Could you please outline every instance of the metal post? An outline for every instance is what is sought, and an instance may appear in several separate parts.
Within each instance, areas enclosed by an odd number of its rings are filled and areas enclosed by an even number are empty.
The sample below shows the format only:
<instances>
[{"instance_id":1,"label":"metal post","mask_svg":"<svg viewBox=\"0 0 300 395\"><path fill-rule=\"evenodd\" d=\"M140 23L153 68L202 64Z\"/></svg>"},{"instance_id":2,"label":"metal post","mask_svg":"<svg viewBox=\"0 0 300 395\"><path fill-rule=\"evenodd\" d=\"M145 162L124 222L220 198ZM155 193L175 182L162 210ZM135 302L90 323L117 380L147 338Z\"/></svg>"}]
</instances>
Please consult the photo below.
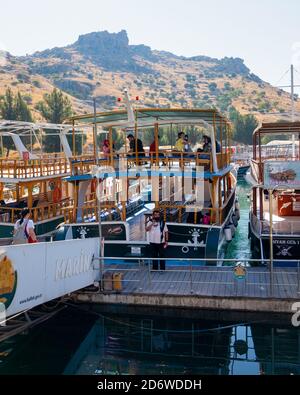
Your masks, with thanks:
<instances>
[{"instance_id":1,"label":"metal post","mask_svg":"<svg viewBox=\"0 0 300 395\"><path fill-rule=\"evenodd\" d=\"M273 190L271 189L269 189L269 217L270 215L269 222L269 229L270 227L269 233L270 253L270 257L269 255L270 261L270 293L272 297L273 295L273 284L274 286L273 279L273 240L272 221L273 209L272 198L272 194Z\"/></svg>"},{"instance_id":2,"label":"metal post","mask_svg":"<svg viewBox=\"0 0 300 395\"><path fill-rule=\"evenodd\" d=\"M99 253L100 259L100 273L103 273L103 259L102 259L104 255L104 240L102 237L101 215L101 205L100 196L99 199L96 192L97 209L98 213L98 219L99 239L100 243L99 247L100 255ZM94 97L93 101L94 107L94 128L93 128L95 149L96 159L95 157L96 166L99 167L99 155L98 151L97 134L97 126L96 105L96 100ZM99 177L97 177L97 188L99 192ZM100 284L102 284L102 276L100 279Z\"/></svg>"},{"instance_id":3,"label":"metal post","mask_svg":"<svg viewBox=\"0 0 300 395\"><path fill-rule=\"evenodd\" d=\"M75 136L75 125L74 127L75 123L73 119L72 126L72 145L73 155L75 158L76 152Z\"/></svg>"},{"instance_id":4,"label":"metal post","mask_svg":"<svg viewBox=\"0 0 300 395\"><path fill-rule=\"evenodd\" d=\"M190 268L190 285L191 291L190 291L192 295L194 293L193 286L192 271L192 263L191 261L189 266Z\"/></svg>"},{"instance_id":5,"label":"metal post","mask_svg":"<svg viewBox=\"0 0 300 395\"><path fill-rule=\"evenodd\" d=\"M294 97L294 67L295 66L291 65L291 114L292 122L296 121L295 120L295 116ZM294 160L295 156L295 136L296 135L292 134L292 157Z\"/></svg>"},{"instance_id":6,"label":"metal post","mask_svg":"<svg viewBox=\"0 0 300 395\"><path fill-rule=\"evenodd\" d=\"M297 293L300 293L300 264L299 266L300 262L298 260L297 265L297 282L298 286Z\"/></svg>"},{"instance_id":7,"label":"metal post","mask_svg":"<svg viewBox=\"0 0 300 395\"><path fill-rule=\"evenodd\" d=\"M138 259L140 260L138 260L139 276L139 291L142 291L143 289L142 283L143 277L143 260Z\"/></svg>"},{"instance_id":8,"label":"metal post","mask_svg":"<svg viewBox=\"0 0 300 395\"><path fill-rule=\"evenodd\" d=\"M158 123L155 123L154 126L154 138L155 142L156 150L155 149L156 161L155 159L156 166L159 166L159 145L158 132L159 128L158 127Z\"/></svg>"},{"instance_id":9,"label":"metal post","mask_svg":"<svg viewBox=\"0 0 300 395\"><path fill-rule=\"evenodd\" d=\"M148 262L148 277L150 288L152 288L151 274L150 269L151 264L152 263Z\"/></svg>"},{"instance_id":10,"label":"metal post","mask_svg":"<svg viewBox=\"0 0 300 395\"><path fill-rule=\"evenodd\" d=\"M33 143L32 132L32 128L30 128L30 139L31 153L33 153Z\"/></svg>"},{"instance_id":11,"label":"metal post","mask_svg":"<svg viewBox=\"0 0 300 395\"><path fill-rule=\"evenodd\" d=\"M99 156L97 138L97 124L96 107L96 100L94 97L93 101L94 107L94 130L93 128L94 138L95 149L96 159L96 164L98 167L99 163Z\"/></svg>"}]
</instances>

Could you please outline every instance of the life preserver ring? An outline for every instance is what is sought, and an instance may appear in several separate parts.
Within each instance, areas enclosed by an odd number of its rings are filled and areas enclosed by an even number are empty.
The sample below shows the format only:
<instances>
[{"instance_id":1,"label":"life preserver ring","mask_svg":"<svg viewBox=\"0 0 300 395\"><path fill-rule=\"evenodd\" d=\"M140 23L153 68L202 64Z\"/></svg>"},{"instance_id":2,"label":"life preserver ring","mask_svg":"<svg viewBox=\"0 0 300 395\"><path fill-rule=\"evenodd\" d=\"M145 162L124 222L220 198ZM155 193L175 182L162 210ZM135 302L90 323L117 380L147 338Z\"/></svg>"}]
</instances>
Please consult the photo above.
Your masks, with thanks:
<instances>
[{"instance_id":1,"label":"life preserver ring","mask_svg":"<svg viewBox=\"0 0 300 395\"><path fill-rule=\"evenodd\" d=\"M62 192L59 186L58 185L54 188L53 195L53 202L56 203L60 201L61 201L62 196Z\"/></svg>"},{"instance_id":2,"label":"life preserver ring","mask_svg":"<svg viewBox=\"0 0 300 395\"><path fill-rule=\"evenodd\" d=\"M183 246L182 249L182 253L187 254L189 251L189 247L185 246Z\"/></svg>"}]
</instances>

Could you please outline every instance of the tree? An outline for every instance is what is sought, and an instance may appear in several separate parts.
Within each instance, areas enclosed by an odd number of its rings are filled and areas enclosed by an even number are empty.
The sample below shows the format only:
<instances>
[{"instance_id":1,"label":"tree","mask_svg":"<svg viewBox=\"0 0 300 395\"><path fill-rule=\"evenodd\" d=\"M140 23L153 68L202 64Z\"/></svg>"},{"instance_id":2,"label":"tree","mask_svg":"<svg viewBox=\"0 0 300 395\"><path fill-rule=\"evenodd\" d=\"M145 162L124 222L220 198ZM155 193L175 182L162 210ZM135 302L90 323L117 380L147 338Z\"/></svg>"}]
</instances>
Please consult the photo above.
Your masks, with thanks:
<instances>
[{"instance_id":1,"label":"tree","mask_svg":"<svg viewBox=\"0 0 300 395\"><path fill-rule=\"evenodd\" d=\"M43 102L38 103L37 108L41 113L46 120L51 123L60 124L64 121L64 119L72 115L72 110L71 103L68 97L64 95L60 90L55 88L50 94L45 94ZM48 131L45 130L46 135L43 140L43 144L45 152L60 152L60 142L59 138L55 138L55 136L47 135ZM81 139L76 138L75 141L76 147L76 151L80 153L81 149L79 146ZM51 133L51 130L48 132Z\"/></svg>"},{"instance_id":2,"label":"tree","mask_svg":"<svg viewBox=\"0 0 300 395\"><path fill-rule=\"evenodd\" d=\"M44 102L40 102L38 107L44 118L51 123L59 124L63 122L65 118L66 118L72 115L72 108L71 103L68 97L64 95L60 90L54 88L51 94L44 94Z\"/></svg>"},{"instance_id":3,"label":"tree","mask_svg":"<svg viewBox=\"0 0 300 395\"><path fill-rule=\"evenodd\" d=\"M3 101L1 105L1 115L3 119L10 120L16 120L15 108L14 103L14 96L12 90L9 88L8 88L5 93Z\"/></svg>"},{"instance_id":4,"label":"tree","mask_svg":"<svg viewBox=\"0 0 300 395\"><path fill-rule=\"evenodd\" d=\"M32 117L31 112L26 103L19 92L18 93L15 99L15 114L16 120L28 122L33 122L33 118Z\"/></svg>"},{"instance_id":5,"label":"tree","mask_svg":"<svg viewBox=\"0 0 300 395\"><path fill-rule=\"evenodd\" d=\"M252 135L255 129L257 128L258 124L256 117L250 114L244 115L240 114L233 106L229 110L229 117L233 125L233 139L238 142L246 144L252 144Z\"/></svg>"},{"instance_id":6,"label":"tree","mask_svg":"<svg viewBox=\"0 0 300 395\"><path fill-rule=\"evenodd\" d=\"M15 97L10 88L8 88L4 96L2 104L0 105L1 115L3 119L10 120L15 120L27 122L32 122L33 120L30 109L27 104L22 97L19 91Z\"/></svg>"},{"instance_id":7,"label":"tree","mask_svg":"<svg viewBox=\"0 0 300 395\"><path fill-rule=\"evenodd\" d=\"M19 91L15 97L10 87L6 91L1 104L0 105L0 111L2 118L7 120L16 121L32 122L33 120L30 110L27 105ZM7 136L3 136L3 147L7 149L14 149L14 144L11 138ZM27 141L28 142L26 137L23 137L23 142L26 146Z\"/></svg>"},{"instance_id":8,"label":"tree","mask_svg":"<svg viewBox=\"0 0 300 395\"><path fill-rule=\"evenodd\" d=\"M211 93L216 93L217 91L217 84L214 82L213 82L209 84L208 87Z\"/></svg>"}]
</instances>

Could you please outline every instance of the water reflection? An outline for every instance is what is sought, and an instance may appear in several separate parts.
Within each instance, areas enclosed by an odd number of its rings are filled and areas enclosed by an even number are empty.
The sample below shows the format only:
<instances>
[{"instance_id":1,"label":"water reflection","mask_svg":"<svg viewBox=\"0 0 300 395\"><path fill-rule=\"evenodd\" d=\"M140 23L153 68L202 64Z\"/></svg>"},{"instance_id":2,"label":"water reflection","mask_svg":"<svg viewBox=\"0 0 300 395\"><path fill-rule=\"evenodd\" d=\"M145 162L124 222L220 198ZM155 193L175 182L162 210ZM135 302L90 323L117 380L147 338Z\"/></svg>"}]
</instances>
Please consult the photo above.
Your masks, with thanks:
<instances>
[{"instance_id":1,"label":"water reflection","mask_svg":"<svg viewBox=\"0 0 300 395\"><path fill-rule=\"evenodd\" d=\"M142 315L129 312L108 313L103 311L83 312L70 308L47 323L31 330L28 334L21 335L3 343L0 349L0 374L98 374L220 374L224 375L249 374L300 374L300 330L292 327L288 322L281 324L253 323L253 315L248 323L210 318L188 318L187 313L180 310L174 311L164 310L163 315L148 314L146 309Z\"/></svg>"}]
</instances>

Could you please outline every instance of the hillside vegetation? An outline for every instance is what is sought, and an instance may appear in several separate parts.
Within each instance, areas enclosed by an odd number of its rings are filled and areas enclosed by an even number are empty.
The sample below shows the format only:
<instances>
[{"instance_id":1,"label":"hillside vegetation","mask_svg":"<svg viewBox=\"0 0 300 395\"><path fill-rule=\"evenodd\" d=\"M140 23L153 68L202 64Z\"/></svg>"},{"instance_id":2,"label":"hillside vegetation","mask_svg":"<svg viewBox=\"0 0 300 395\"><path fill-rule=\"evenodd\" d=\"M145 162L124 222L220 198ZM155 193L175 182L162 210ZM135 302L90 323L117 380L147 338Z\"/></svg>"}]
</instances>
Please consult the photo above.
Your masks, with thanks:
<instances>
[{"instance_id":1,"label":"hillside vegetation","mask_svg":"<svg viewBox=\"0 0 300 395\"><path fill-rule=\"evenodd\" d=\"M118 33L96 32L80 36L76 42L66 47L49 49L22 57L5 54L0 63L0 99L4 96L7 88L11 88L14 94L20 93L30 109L35 120L43 119L40 103L46 94L51 93L55 87L63 91L72 103L73 111L78 114L92 111L91 101L93 97L97 97L98 109L114 109L123 105L116 101L124 88L128 89L132 97L140 96L139 106L190 107L215 107L228 115L234 108L243 115L252 114L259 120L275 120L285 118L290 108L290 98L289 94L263 81L251 72L242 59L229 57L218 59L202 56L188 58L161 51L156 51L144 45L129 45L127 34L124 30ZM300 101L296 100L296 109L300 112Z\"/></svg>"}]
</instances>

